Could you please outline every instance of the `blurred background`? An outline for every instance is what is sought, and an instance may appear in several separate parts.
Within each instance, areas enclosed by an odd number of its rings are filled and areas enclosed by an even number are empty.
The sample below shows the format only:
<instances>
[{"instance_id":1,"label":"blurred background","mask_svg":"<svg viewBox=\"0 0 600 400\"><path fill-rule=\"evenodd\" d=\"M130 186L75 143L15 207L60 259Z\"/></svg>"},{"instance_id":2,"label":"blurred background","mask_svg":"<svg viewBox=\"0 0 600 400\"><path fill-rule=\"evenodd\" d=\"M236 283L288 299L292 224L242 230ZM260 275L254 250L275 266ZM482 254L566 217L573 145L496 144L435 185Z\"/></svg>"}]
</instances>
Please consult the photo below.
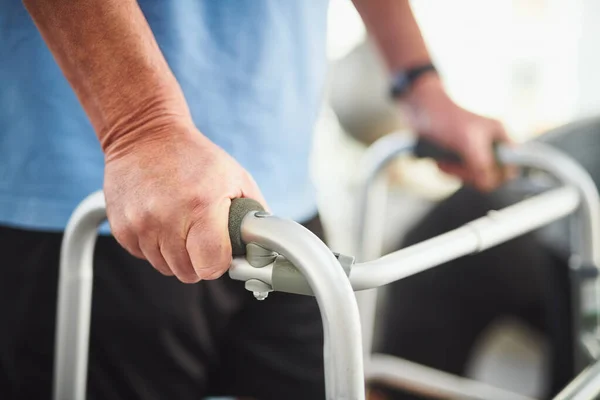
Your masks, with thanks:
<instances>
[{"instance_id":1,"label":"blurred background","mask_svg":"<svg viewBox=\"0 0 600 400\"><path fill-rule=\"evenodd\" d=\"M600 114L600 56L597 39L600 35L600 0L413 0L412 6L436 64L452 97L466 109L502 120L516 141L522 141L568 122ZM332 0L329 18L330 27L328 52L331 65L327 91L315 141L313 172L317 185L321 210L332 249L343 252L351 250L352 214L361 157L367 146L383 135L397 130L411 136L398 108L387 99L388 81L379 58L352 3L346 0ZM471 375L479 379L526 394L539 395L544 384L543 338L514 321L501 321L482 342L477 356L473 358ZM389 209L384 232L384 250L391 250L397 247L406 231L436 202L451 194L460 184L439 172L433 163L421 160L401 159L391 166L384 177L391 185L387 201Z\"/></svg>"},{"instance_id":2,"label":"blurred background","mask_svg":"<svg viewBox=\"0 0 600 400\"><path fill-rule=\"evenodd\" d=\"M600 37L600 2L593 0L426 0L413 0L411 3L433 57L449 92L456 102L469 110L502 120L515 141L522 141L569 122L597 114L600 106L600 56L596 38ZM347 0L332 0L329 17L330 24L328 53L331 65L326 96L316 136L313 166L321 200L321 207L328 219L333 218L336 222L329 224L333 243L343 247L346 240L338 235L336 215L342 216L345 212L332 200L351 189L351 181L363 150L377 138L394 131L408 131L399 108L391 103L387 96L389 83L381 62L354 7ZM389 171L395 189L406 189L405 210L414 194L418 195L418 204L423 205L425 199L436 200L446 196L458 187L458 182L443 175L428 161L401 160ZM416 217L416 213L406 211L407 216Z\"/></svg>"}]
</instances>

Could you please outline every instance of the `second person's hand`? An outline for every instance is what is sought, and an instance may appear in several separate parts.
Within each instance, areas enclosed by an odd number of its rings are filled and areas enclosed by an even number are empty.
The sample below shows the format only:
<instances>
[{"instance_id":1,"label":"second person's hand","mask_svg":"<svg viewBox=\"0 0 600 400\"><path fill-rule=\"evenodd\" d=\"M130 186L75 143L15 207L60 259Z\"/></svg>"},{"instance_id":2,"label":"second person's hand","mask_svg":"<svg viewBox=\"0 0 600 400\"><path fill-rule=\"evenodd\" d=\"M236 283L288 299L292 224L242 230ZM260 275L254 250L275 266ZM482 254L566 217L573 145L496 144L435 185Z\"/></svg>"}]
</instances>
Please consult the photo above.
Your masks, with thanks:
<instances>
[{"instance_id":1,"label":"second person's hand","mask_svg":"<svg viewBox=\"0 0 600 400\"><path fill-rule=\"evenodd\" d=\"M432 141L443 147L456 151L465 160L464 165L459 165L447 163L439 163L440 169L457 177L483 191L490 191L502 183L507 175L506 171L497 164L493 151L494 143L498 142L511 143L510 139L503 125L498 121L475 114L462 108L452 101L445 91L438 76L434 74L429 74L418 81L407 98L408 114L412 126L419 135Z\"/></svg>"},{"instance_id":2,"label":"second person's hand","mask_svg":"<svg viewBox=\"0 0 600 400\"><path fill-rule=\"evenodd\" d=\"M165 275L175 275L181 282L190 283L218 278L228 269L231 259L231 246L228 233L228 216L231 199L242 197L252 198L265 205L265 201L252 177L232 158L200 133L191 122L176 120L151 124L144 129L135 128L143 134L124 135L105 149L106 160L104 189L110 226L117 241L133 255L146 259L159 271Z\"/></svg>"}]
</instances>

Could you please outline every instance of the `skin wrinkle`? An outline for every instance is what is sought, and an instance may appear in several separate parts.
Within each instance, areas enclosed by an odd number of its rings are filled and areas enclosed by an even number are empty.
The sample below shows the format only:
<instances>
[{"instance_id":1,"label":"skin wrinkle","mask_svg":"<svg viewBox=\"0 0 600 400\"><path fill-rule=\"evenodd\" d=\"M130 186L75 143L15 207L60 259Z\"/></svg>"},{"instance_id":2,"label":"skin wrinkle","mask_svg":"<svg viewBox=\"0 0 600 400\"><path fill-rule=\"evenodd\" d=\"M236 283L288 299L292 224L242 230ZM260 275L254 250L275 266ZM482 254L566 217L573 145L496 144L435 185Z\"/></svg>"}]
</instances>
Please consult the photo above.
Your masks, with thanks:
<instances>
[{"instance_id":1,"label":"skin wrinkle","mask_svg":"<svg viewBox=\"0 0 600 400\"><path fill-rule=\"evenodd\" d=\"M55 57L83 105L93 125L105 154L104 194L106 199L108 219L115 237L120 244L134 255L146 258L156 269L165 274L175 274L181 282L194 283L201 279L213 279L223 274L229 266L231 251L227 222L231 198L246 195L264 204L262 194L247 172L225 152L201 134L195 127L181 90L169 68L136 1L132 0L24 0L25 4Z\"/></svg>"},{"instance_id":2,"label":"skin wrinkle","mask_svg":"<svg viewBox=\"0 0 600 400\"><path fill-rule=\"evenodd\" d=\"M132 121L139 122L139 112L150 119L153 115L159 116L164 113L187 118L189 113L178 84L170 71L136 2L129 0L112 0L96 1L92 0L66 1L26 1L25 4L64 72L83 104L100 139L104 143L104 136L110 132L108 142L113 141L112 135L119 136L128 132Z\"/></svg>"},{"instance_id":3,"label":"skin wrinkle","mask_svg":"<svg viewBox=\"0 0 600 400\"><path fill-rule=\"evenodd\" d=\"M199 274L209 270L208 279L223 273L227 268L231 256L226 223L230 199L241 195L251 197L265 203L255 183L243 169L223 151L198 132L193 123L182 91L169 68L139 7L135 0L23 0L26 6L58 63L83 105L95 129L105 154L105 179L104 188L109 220L119 243L135 252L142 243L153 243L162 254L178 254L184 244L190 256L193 268ZM430 136L462 152L480 186L490 187L491 174L482 174L482 159L474 154L476 146L480 150L487 145L479 138L466 135L469 130L486 120L456 106L447 96L437 75L429 74L412 89L408 100L416 114L423 113L429 126L415 126L426 136ZM355 0L356 6L379 45L391 71L412 66L430 58L407 1L393 0ZM157 241L182 227L188 228L185 244L165 241L163 249ZM156 232L145 229L150 221L168 221ZM172 271L180 271L190 266L169 265ZM190 237L202 244L202 248L192 245Z\"/></svg>"},{"instance_id":4,"label":"skin wrinkle","mask_svg":"<svg viewBox=\"0 0 600 400\"><path fill-rule=\"evenodd\" d=\"M109 220L118 242L142 256L145 248L159 271L167 262L170 274L176 271L182 281L192 282L196 272L204 279L215 279L227 269L231 255L226 221L231 198L243 196L254 198L266 205L252 177L223 151L203 136L195 127L181 90L162 54L144 17L135 0L23 0L57 61L89 116L105 153L105 191ZM418 114L414 129L434 138L472 157L475 151L485 151L491 137L502 137L505 131L486 119L460 109L448 98L436 74L427 74L414 85L407 100L413 113ZM411 11L408 0L353 0L382 52L391 72L428 62L430 58ZM470 139L474 128L485 133L488 140ZM481 172L481 166L473 165L470 174ZM190 265L180 258L190 254ZM184 231L182 239L176 235Z\"/></svg>"},{"instance_id":5,"label":"skin wrinkle","mask_svg":"<svg viewBox=\"0 0 600 400\"><path fill-rule=\"evenodd\" d=\"M166 276L174 276L173 272L169 268L168 264L164 258L159 243L157 236L155 241L147 250L148 252L152 252L152 255L145 253L142 246L141 237L138 241L138 246L142 249L142 253L147 260L152 259L152 264L158 272Z\"/></svg>"}]
</instances>

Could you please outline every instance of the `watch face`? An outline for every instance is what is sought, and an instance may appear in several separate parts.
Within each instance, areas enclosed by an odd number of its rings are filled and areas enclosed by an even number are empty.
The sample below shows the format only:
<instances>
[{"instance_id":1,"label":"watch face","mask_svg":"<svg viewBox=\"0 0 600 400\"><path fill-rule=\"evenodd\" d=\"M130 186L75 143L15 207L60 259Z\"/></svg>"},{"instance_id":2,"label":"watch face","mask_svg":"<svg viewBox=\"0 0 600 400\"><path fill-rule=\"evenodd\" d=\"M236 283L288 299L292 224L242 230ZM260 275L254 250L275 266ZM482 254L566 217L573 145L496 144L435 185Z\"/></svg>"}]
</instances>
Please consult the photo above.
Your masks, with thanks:
<instances>
[{"instance_id":1,"label":"watch face","mask_svg":"<svg viewBox=\"0 0 600 400\"><path fill-rule=\"evenodd\" d=\"M400 72L402 73L397 73L393 81L391 93L393 97L398 97L402 95L407 92L410 86L410 81L406 73Z\"/></svg>"},{"instance_id":2,"label":"watch face","mask_svg":"<svg viewBox=\"0 0 600 400\"><path fill-rule=\"evenodd\" d=\"M395 85L400 86L404 86L408 84L409 82L408 76L407 74L402 72L403 73L398 73L395 79Z\"/></svg>"}]
</instances>

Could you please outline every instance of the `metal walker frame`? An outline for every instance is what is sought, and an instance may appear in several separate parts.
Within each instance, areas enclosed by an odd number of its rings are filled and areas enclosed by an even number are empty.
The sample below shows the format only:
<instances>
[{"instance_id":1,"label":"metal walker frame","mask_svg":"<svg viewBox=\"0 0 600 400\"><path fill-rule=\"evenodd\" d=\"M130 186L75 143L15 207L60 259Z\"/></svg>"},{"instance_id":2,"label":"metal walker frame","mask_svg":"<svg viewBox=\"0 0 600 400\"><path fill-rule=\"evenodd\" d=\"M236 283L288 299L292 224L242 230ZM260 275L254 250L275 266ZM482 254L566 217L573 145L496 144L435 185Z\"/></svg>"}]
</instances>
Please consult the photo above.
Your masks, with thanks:
<instances>
[{"instance_id":1,"label":"metal walker frame","mask_svg":"<svg viewBox=\"0 0 600 400\"><path fill-rule=\"evenodd\" d=\"M548 146L529 144L515 149L499 148L499 157L506 164L525 165L546 170L558 178L564 185L478 219L459 228L376 260L356 263L335 256L316 236L295 222L261 212L252 211L245 214L239 228L243 240L248 246L248 257L234 259L229 271L230 278L244 281L257 298L264 298L270 290L314 295L319 305L324 326L324 347L326 394L328 400L365 400L364 361L367 367L367 378L384 375L387 370L391 371L392 378L422 386L426 383L405 374L404 366L398 368L397 360L370 355L370 337L365 335L364 353L358 304L354 292L375 288L433 267L458 257L481 251L575 212L573 226L579 234L572 240L575 256L571 267L598 266L600 215L598 209L600 202L595 185L585 171L573 160ZM74 212L65 231L61 252L57 314L54 400L78 400L85 399L93 275L93 255L98 226L107 218L103 193L98 191L85 199ZM411 144L395 134L378 141L369 151L364 170L363 204L366 208L369 188L374 178L392 158L411 150ZM600 363L582 373L557 399L593 399L600 391ZM446 394L461 395L485 392L489 399L509 399L507 392L497 389L480 391L482 386L455 385L454 377L434 374L439 390L446 390ZM367 311L373 309L374 303L361 299L365 332L371 332L372 318ZM270 253L274 257L252 257L257 251L263 255Z\"/></svg>"},{"instance_id":2,"label":"metal walker frame","mask_svg":"<svg viewBox=\"0 0 600 400\"><path fill-rule=\"evenodd\" d=\"M377 296L376 289L357 293L360 312L366 363L366 380L379 380L391 385L414 393L442 399L456 397L483 400L493 400L526 399L527 397L472 380L437 370L388 355L371 353L372 339L375 321ZM576 186L583 201L572 221L571 245L573 258L570 263L571 268L576 269L585 266L598 266L599 249L598 245L600 205L595 185L585 170L568 157L549 146L537 143L531 143L520 148L501 148L496 157L503 163L543 170L558 179L562 184ZM414 139L403 133L394 133L381 138L368 148L362 160L360 183L358 192L359 202L355 217L354 247L358 260L369 260L381 256L383 237L376 231L382 227L368 220L368 216L385 214L384 192L388 189L384 184L380 191L375 190L380 175L390 163L399 157L413 153L415 146ZM599 341L595 338L581 338L585 343L596 348L586 349L597 357ZM574 337L579 337L582 330L578 318L573 323ZM597 309L600 310L600 287L596 286ZM584 367L582 359L575 359L577 366ZM410 270L407 276L420 271ZM551 200L546 211L552 210ZM580 348L575 348L575 354L580 353ZM596 328L600 330L600 319ZM457 257L448 257L449 261Z\"/></svg>"}]
</instances>

